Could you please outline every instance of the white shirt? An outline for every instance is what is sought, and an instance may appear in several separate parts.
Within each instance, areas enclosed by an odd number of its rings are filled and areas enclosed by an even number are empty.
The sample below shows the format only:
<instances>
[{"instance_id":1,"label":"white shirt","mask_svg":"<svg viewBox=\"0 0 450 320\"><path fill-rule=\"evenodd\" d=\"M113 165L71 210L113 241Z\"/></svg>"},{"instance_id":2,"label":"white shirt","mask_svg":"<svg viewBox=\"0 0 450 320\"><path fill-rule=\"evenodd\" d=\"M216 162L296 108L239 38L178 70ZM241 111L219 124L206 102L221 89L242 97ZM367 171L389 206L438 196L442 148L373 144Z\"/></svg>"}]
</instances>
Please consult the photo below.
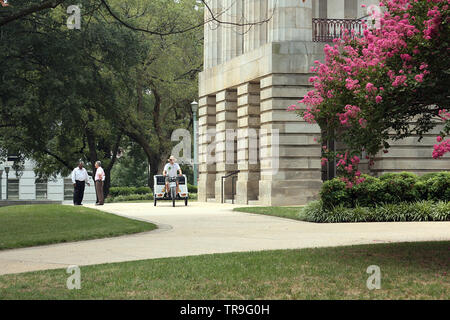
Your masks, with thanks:
<instances>
[{"instance_id":1,"label":"white shirt","mask_svg":"<svg viewBox=\"0 0 450 320\"><path fill-rule=\"evenodd\" d=\"M166 171L168 176L171 177L177 176L177 173L179 169L180 171L180 166L176 163L173 164L167 163L164 168L164 171Z\"/></svg>"},{"instance_id":2,"label":"white shirt","mask_svg":"<svg viewBox=\"0 0 450 320\"><path fill-rule=\"evenodd\" d=\"M105 179L105 174L103 169L101 168L103 167L100 167L96 169L95 180L96 181L104 181Z\"/></svg>"},{"instance_id":3,"label":"white shirt","mask_svg":"<svg viewBox=\"0 0 450 320\"><path fill-rule=\"evenodd\" d=\"M73 181L74 185L76 180L81 181L88 181L88 174L85 168L82 168L80 171L79 167L77 167L73 170L72 175L72 183Z\"/></svg>"}]
</instances>

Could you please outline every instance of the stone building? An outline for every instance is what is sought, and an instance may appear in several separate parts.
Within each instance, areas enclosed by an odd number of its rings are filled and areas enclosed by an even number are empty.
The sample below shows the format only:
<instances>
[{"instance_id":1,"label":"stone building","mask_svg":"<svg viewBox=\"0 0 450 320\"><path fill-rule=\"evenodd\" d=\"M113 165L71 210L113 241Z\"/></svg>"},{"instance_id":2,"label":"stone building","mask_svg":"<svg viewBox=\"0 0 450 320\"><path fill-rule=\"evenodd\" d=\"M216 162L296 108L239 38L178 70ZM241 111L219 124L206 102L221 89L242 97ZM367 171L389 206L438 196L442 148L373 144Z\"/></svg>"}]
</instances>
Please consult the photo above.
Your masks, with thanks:
<instances>
[{"instance_id":1,"label":"stone building","mask_svg":"<svg viewBox=\"0 0 450 320\"><path fill-rule=\"evenodd\" d=\"M204 68L199 80L199 201L219 201L234 198L236 202L244 204L281 205L303 204L317 197L324 177L331 174L324 174L320 163L321 147L314 139L320 137L320 129L286 110L288 106L296 103L311 88L309 82L310 68L315 60L323 60L323 48L325 43L338 36L342 25L359 31L366 11L361 5L377 4L377 0L209 0L208 4L216 19L222 22L211 21L209 10L205 10L204 49ZM375 174L404 170L418 173L450 169L449 160L431 160L431 152L435 135L430 132L419 145L415 136L394 144L389 153L380 156L373 170ZM249 25L239 26L231 24L236 22Z\"/></svg>"},{"instance_id":2,"label":"stone building","mask_svg":"<svg viewBox=\"0 0 450 320\"><path fill-rule=\"evenodd\" d=\"M34 173L35 164L32 160L25 160L23 171L18 176L12 168L14 158L8 158L6 162L0 163L0 171L3 171L0 175L0 200L41 200L66 201L70 203L73 199L73 185L70 176L64 177L59 175L55 178L47 180L39 180ZM89 177L90 186L86 186L84 197L84 203L93 203L96 199L95 190L92 177ZM5 166L10 168L8 177L5 171Z\"/></svg>"}]
</instances>

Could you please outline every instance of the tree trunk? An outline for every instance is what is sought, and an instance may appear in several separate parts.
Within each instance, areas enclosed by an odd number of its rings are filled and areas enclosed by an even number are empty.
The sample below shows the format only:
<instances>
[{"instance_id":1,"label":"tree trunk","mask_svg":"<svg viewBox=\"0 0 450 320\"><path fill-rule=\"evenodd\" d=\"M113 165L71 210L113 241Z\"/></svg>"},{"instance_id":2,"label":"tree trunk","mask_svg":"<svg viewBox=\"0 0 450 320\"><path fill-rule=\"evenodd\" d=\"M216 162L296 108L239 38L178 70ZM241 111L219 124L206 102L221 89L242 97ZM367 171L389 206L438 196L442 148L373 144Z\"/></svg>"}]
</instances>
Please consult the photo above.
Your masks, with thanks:
<instances>
[{"instance_id":1,"label":"tree trunk","mask_svg":"<svg viewBox=\"0 0 450 320\"><path fill-rule=\"evenodd\" d=\"M104 170L105 174L105 180L103 185L103 189L104 199L109 195L109 192L111 184L111 169L108 169L108 168Z\"/></svg>"}]
</instances>

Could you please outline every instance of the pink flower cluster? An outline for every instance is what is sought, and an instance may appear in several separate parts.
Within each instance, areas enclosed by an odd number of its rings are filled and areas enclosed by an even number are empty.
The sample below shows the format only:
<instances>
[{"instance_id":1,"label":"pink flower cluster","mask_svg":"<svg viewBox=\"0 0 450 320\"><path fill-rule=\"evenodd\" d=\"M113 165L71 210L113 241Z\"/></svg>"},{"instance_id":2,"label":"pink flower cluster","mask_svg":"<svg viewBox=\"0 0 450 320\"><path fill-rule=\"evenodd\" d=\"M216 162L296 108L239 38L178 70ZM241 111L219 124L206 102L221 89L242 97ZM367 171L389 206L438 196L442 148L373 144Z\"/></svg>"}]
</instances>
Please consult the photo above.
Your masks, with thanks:
<instances>
[{"instance_id":1,"label":"pink flower cluster","mask_svg":"<svg viewBox=\"0 0 450 320\"><path fill-rule=\"evenodd\" d=\"M439 25L441 22L441 17L442 19L441 13L438 7L434 6L433 8L428 11L427 15L430 19L424 21L425 27L426 27L423 32L424 34L424 38L428 40L429 40L438 35L439 33Z\"/></svg>"},{"instance_id":2,"label":"pink flower cluster","mask_svg":"<svg viewBox=\"0 0 450 320\"><path fill-rule=\"evenodd\" d=\"M439 136L435 139L438 143L434 145L434 149L432 153L433 158L435 159L439 159L443 157L446 153L450 152L450 139L445 139L445 141L443 136ZM443 109L439 110L439 116L444 122L449 123L450 121L450 114L446 109Z\"/></svg>"},{"instance_id":3,"label":"pink flower cluster","mask_svg":"<svg viewBox=\"0 0 450 320\"><path fill-rule=\"evenodd\" d=\"M443 138L439 136L438 135L437 141L441 143L434 145L434 149L432 153L433 158L435 159L439 159L443 157L445 153L446 153L450 152L450 139L443 140Z\"/></svg>"},{"instance_id":4,"label":"pink flower cluster","mask_svg":"<svg viewBox=\"0 0 450 320\"><path fill-rule=\"evenodd\" d=\"M339 118L340 123L345 126L350 126L349 119L353 119L357 118L358 115L361 110L359 107L350 105L346 105L344 109L346 111L343 113L338 113L337 115Z\"/></svg>"},{"instance_id":5,"label":"pink flower cluster","mask_svg":"<svg viewBox=\"0 0 450 320\"><path fill-rule=\"evenodd\" d=\"M314 89L307 93L298 103L306 106L306 110L302 114L305 120L311 123L318 122L321 126L332 123L345 129L359 124L360 128L366 128L371 119L374 110L384 103L389 103L390 92L407 88L414 88L427 80L429 65L425 62L420 60L422 50L427 50L427 42L432 41L439 41L441 25L443 21L449 21L448 14L448 8L450 0L381 0L380 6L385 6L387 10L379 18L379 28L370 29L366 25L362 35L356 37L353 31L345 31L341 39L335 39L333 45L326 45L324 49L325 57L325 62L316 61L310 71L316 74L308 80L313 84ZM442 153L448 152L448 142L442 142L435 146L434 156L440 157ZM444 111L440 114L447 122L450 118L450 113ZM346 172L354 171L354 164L345 164ZM304 110L305 107L291 106L289 110ZM423 13L421 17L414 16L421 9ZM410 39L422 39L415 41L412 46ZM322 163L327 162L322 158Z\"/></svg>"}]
</instances>

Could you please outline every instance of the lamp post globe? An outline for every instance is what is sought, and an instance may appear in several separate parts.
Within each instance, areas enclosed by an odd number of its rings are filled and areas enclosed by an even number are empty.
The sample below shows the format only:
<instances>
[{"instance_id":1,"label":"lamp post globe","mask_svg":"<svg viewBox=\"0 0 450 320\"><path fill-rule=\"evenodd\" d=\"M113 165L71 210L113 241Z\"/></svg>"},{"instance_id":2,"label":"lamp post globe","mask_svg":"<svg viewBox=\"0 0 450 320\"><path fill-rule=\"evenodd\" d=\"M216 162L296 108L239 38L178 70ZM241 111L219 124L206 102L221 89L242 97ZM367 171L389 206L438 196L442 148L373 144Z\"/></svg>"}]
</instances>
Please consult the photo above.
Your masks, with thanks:
<instances>
[{"instance_id":1,"label":"lamp post globe","mask_svg":"<svg viewBox=\"0 0 450 320\"><path fill-rule=\"evenodd\" d=\"M198 102L196 102L195 99L192 103L191 101L191 105L192 113L195 114L198 112Z\"/></svg>"}]
</instances>

